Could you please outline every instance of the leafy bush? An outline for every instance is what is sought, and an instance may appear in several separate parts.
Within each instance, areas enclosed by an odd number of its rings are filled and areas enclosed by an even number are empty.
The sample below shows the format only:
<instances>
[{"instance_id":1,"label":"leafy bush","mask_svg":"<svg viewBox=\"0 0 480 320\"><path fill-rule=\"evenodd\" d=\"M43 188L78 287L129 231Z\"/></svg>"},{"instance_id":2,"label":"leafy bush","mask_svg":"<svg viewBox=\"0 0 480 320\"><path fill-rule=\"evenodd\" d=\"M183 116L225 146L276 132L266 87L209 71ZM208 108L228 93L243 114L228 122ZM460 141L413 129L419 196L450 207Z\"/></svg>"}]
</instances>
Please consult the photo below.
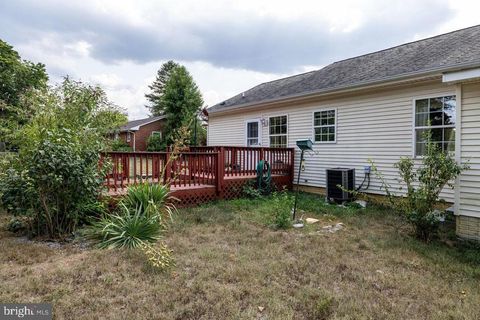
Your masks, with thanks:
<instances>
[{"instance_id":1,"label":"leafy bush","mask_svg":"<svg viewBox=\"0 0 480 320\"><path fill-rule=\"evenodd\" d=\"M28 102L37 108L36 113L29 124L25 125L15 138L19 149L18 156L11 158L0 170L0 193L3 206L12 213L32 217L31 231L35 235L43 235L53 238L62 238L72 233L90 210L97 207L97 199L102 187L104 172L99 166L100 154L106 145L106 134L121 121L125 121L125 116L120 113L118 108L108 102L103 91L97 87L92 87L66 79L59 87L48 92L40 92L35 96L31 96Z\"/></svg>"},{"instance_id":2,"label":"leafy bush","mask_svg":"<svg viewBox=\"0 0 480 320\"><path fill-rule=\"evenodd\" d=\"M130 145L124 141L120 139L115 139L111 141L110 146L110 150L115 151L125 152L129 152L133 150L132 149Z\"/></svg>"},{"instance_id":3,"label":"leafy bush","mask_svg":"<svg viewBox=\"0 0 480 320\"><path fill-rule=\"evenodd\" d=\"M244 196L248 198L253 199L261 198L262 196L262 191L257 188L256 187L256 181L254 180L250 180L243 186L243 190L242 191Z\"/></svg>"},{"instance_id":4,"label":"leafy bush","mask_svg":"<svg viewBox=\"0 0 480 320\"><path fill-rule=\"evenodd\" d=\"M275 228L282 229L286 229L291 227L292 223L292 210L294 202L294 198L291 194L286 191L278 192L273 193L272 198L272 206L271 208L273 215L272 223Z\"/></svg>"},{"instance_id":5,"label":"leafy bush","mask_svg":"<svg viewBox=\"0 0 480 320\"><path fill-rule=\"evenodd\" d=\"M167 146L166 141L159 135L161 134L152 134L154 135L150 135L147 140L147 151L162 151L166 150Z\"/></svg>"},{"instance_id":6,"label":"leafy bush","mask_svg":"<svg viewBox=\"0 0 480 320\"><path fill-rule=\"evenodd\" d=\"M398 169L401 180L405 183L406 191L405 197L398 197L390 191L391 188L373 164L372 168L376 174L380 179L392 206L395 210L399 210L414 227L417 237L425 241L429 240L437 233L443 213L436 209L437 204L440 200L439 195L445 186L454 187L453 181L459 176L461 172L469 168L468 164L458 164L450 153L442 151L440 147L432 141L430 132L427 132L425 138L426 142L426 151L417 169L414 159L407 157L402 157L399 162L394 165Z\"/></svg>"}]
</instances>

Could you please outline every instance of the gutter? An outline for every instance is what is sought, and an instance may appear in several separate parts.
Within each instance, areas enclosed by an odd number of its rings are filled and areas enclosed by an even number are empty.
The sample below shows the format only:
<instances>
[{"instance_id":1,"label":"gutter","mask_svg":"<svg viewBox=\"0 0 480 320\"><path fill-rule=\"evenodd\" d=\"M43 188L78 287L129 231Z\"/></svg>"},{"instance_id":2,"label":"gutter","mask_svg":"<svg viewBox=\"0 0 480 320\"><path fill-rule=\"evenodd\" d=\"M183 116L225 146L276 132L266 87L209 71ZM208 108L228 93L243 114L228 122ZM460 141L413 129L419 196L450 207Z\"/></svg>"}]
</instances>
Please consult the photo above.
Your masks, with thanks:
<instances>
[{"instance_id":1,"label":"gutter","mask_svg":"<svg viewBox=\"0 0 480 320\"><path fill-rule=\"evenodd\" d=\"M480 66L480 61L477 62L471 63L458 64L449 68L433 68L425 71L417 72L405 73L399 76L394 76L386 77L370 81L361 82L354 85L348 85L325 89L317 90L286 96L279 98L275 98L248 103L236 105L229 107L225 107L218 110L210 110L208 111L210 115L223 114L240 109L267 105L274 105L278 103L282 103L296 100L300 98L305 99L324 96L330 94L354 91L375 87L393 84L384 82L399 82L411 80L422 80L434 77L439 77L443 76L443 73L462 70L463 69L475 68Z\"/></svg>"}]
</instances>

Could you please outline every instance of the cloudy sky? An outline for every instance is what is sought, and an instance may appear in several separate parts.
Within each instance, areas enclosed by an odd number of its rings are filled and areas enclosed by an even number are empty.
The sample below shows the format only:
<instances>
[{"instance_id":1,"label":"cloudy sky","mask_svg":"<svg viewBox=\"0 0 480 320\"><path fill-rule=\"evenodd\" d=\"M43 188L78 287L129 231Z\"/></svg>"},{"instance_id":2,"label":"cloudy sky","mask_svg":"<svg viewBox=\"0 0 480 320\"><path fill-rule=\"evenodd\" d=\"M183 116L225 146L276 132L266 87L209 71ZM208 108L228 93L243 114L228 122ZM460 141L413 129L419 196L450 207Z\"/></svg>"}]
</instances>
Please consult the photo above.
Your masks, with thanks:
<instances>
[{"instance_id":1,"label":"cloudy sky","mask_svg":"<svg viewBox=\"0 0 480 320\"><path fill-rule=\"evenodd\" d=\"M322 1L242 0L236 1L164 0L84 0L80 1L50 0L35 1L19 0L0 0L0 38L14 46L24 59L45 63L52 82L57 82L66 75L103 86L112 101L127 109L131 120L147 116L145 94L162 62L172 59L184 64L192 74L201 90L206 104L210 106L259 83L301 72L317 69L335 61L480 23L478 1L454 0L408 0Z\"/></svg>"}]
</instances>

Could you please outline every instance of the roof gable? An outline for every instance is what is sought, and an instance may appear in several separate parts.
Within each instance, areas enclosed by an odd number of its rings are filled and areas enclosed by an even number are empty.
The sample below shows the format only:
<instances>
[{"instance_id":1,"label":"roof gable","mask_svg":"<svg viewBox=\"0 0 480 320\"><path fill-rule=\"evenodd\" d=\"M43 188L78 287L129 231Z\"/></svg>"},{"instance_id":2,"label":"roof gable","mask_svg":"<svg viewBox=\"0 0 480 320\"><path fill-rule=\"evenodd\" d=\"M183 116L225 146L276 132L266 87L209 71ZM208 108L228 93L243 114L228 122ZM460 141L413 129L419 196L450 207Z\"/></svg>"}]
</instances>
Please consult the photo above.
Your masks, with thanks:
<instances>
[{"instance_id":1,"label":"roof gable","mask_svg":"<svg viewBox=\"0 0 480 320\"><path fill-rule=\"evenodd\" d=\"M165 116L158 116L154 117L151 117L143 119L135 120L127 122L125 125L120 127L120 132L131 131L135 131L139 130L140 127L157 121L161 120L165 118Z\"/></svg>"}]
</instances>

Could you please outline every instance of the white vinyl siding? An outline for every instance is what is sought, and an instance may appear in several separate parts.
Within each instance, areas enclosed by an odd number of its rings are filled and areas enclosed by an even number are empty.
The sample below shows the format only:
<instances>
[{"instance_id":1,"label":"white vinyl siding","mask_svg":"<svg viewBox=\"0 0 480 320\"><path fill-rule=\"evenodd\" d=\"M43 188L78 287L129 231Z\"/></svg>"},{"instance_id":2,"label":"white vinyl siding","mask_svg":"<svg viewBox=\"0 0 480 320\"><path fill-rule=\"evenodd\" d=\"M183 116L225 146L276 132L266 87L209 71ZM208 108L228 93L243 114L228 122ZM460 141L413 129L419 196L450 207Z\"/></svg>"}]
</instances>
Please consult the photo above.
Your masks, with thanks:
<instances>
[{"instance_id":1,"label":"white vinyl siding","mask_svg":"<svg viewBox=\"0 0 480 320\"><path fill-rule=\"evenodd\" d=\"M209 118L209 145L244 145L244 124L246 119L256 118L267 119L271 116L282 114L288 114L288 147L295 147L296 140L305 139L313 139L313 113L320 110L336 109L336 143L315 143L313 152L306 154L305 170L301 177L301 184L316 187L325 187L325 169L333 167L348 167L356 169L356 181L357 185L363 180L363 167L367 165L369 158L373 160L386 179L394 188L399 187L397 170L394 166L401 156L413 156L413 137L414 115L412 111L413 100L423 97L455 95L455 86L437 82L383 91L379 90L374 93L331 99L325 99L306 104L294 104L268 109L260 106L253 111L242 110L234 114L224 115L211 114ZM380 183L373 175L369 193L385 194L380 188ZM441 194L448 202L454 202L453 190L447 189ZM262 126L263 145L268 145L268 126ZM296 147L295 164L297 173L299 161L299 151Z\"/></svg>"},{"instance_id":2,"label":"white vinyl siding","mask_svg":"<svg viewBox=\"0 0 480 320\"><path fill-rule=\"evenodd\" d=\"M464 163L468 162L470 166L470 170L466 171L460 176L459 199L459 214L474 217L480 217L480 83L466 84L462 85L461 124L461 161Z\"/></svg>"}]
</instances>

